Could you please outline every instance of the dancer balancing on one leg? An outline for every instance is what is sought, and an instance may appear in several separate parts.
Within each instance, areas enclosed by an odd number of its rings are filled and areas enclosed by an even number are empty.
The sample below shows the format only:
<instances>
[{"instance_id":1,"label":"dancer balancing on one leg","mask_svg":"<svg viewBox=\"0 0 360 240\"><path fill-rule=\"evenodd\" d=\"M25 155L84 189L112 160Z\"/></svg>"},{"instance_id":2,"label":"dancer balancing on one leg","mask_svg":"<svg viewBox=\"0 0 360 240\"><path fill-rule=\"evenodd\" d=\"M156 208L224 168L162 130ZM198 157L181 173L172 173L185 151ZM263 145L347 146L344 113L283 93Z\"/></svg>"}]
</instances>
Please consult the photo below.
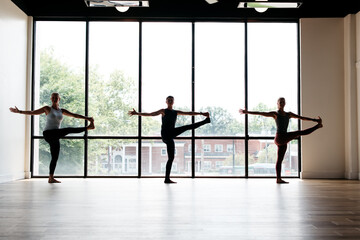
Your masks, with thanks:
<instances>
[{"instance_id":1,"label":"dancer balancing on one leg","mask_svg":"<svg viewBox=\"0 0 360 240\"><path fill-rule=\"evenodd\" d=\"M49 170L49 176L48 183L61 183L54 178L54 174L56 166L60 151L60 138L61 138L71 133L78 133L83 132L87 130L95 129L94 123L94 119L92 117L88 117L73 113L65 109L61 109L59 106L60 100L60 95L57 93L52 93L51 97L52 105L50 106L45 106L39 109L32 111L25 111L19 110L15 105L15 108L10 108L11 112L23 114L28 115L39 115L45 113L46 115L46 124L45 128L43 132L44 139L48 142L50 146L51 160ZM63 115L86 120L91 122L87 127L71 128L60 128L61 123L63 119Z\"/></svg>"},{"instance_id":2,"label":"dancer balancing on one leg","mask_svg":"<svg viewBox=\"0 0 360 240\"><path fill-rule=\"evenodd\" d=\"M164 183L168 184L177 182L170 180L170 174L175 152L175 147L174 138L186 131L191 129L195 129L207 123L211 123L210 122L209 112L185 112L173 109L174 97L168 96L166 99L167 109L161 109L157 111L150 113L144 113L136 112L135 110L129 111L129 115L134 116L132 115L145 116L153 116L162 115L162 121L161 134L162 140L167 146L168 160L166 166L166 173ZM206 119L200 122L175 128L176 118L177 120L177 115L190 115L188 116L202 115L206 117Z\"/></svg>"},{"instance_id":3,"label":"dancer balancing on one leg","mask_svg":"<svg viewBox=\"0 0 360 240\"><path fill-rule=\"evenodd\" d=\"M271 117L275 119L277 127L277 132L274 141L278 148L277 156L276 169L277 183L289 183L281 179L281 170L282 164L287 148L287 143L294 139L298 138L300 136L307 135L318 129L323 127L321 118L315 119L301 116L295 114L291 112L285 112L284 109L286 103L284 98L279 98L277 103L278 107L278 111L266 112L261 112L249 111L245 109L241 109L238 111L242 114L247 114L260 115L266 117ZM319 123L311 128L304 130L297 131L291 132L287 132L288 124L290 118L294 118L303 120L308 121L313 121Z\"/></svg>"}]
</instances>

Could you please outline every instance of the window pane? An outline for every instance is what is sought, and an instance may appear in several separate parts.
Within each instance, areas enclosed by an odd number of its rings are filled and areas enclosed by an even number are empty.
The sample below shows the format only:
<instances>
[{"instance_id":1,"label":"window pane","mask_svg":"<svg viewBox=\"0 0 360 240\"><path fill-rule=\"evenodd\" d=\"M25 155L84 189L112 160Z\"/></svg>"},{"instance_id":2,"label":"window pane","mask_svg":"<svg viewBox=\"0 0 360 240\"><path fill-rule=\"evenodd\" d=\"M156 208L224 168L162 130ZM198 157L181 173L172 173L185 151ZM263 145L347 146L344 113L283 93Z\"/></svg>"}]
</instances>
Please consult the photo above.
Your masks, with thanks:
<instances>
[{"instance_id":1,"label":"window pane","mask_svg":"<svg viewBox=\"0 0 360 240\"><path fill-rule=\"evenodd\" d=\"M244 116L240 116L238 109L244 106L244 23L197 23L195 27L195 57L196 61L195 66L195 99L196 111L206 111L210 112L212 123L196 130L196 135L209 136L225 136L244 135ZM201 119L198 116L197 121Z\"/></svg>"},{"instance_id":2,"label":"window pane","mask_svg":"<svg viewBox=\"0 0 360 240\"><path fill-rule=\"evenodd\" d=\"M72 112L84 115L85 111L85 79L84 75L85 63L85 22L53 22L41 21L36 23L35 73L34 90L35 93L34 98L35 109L48 105L51 106L51 102L50 98L52 92L58 92L61 98L60 107L68 110ZM42 135L43 128L45 127L46 115L34 116L34 135ZM81 127L85 125L84 120L67 117L65 117L61 127ZM79 136L85 133L80 133Z\"/></svg>"},{"instance_id":3,"label":"window pane","mask_svg":"<svg viewBox=\"0 0 360 240\"><path fill-rule=\"evenodd\" d=\"M138 57L139 53L139 23L131 22L90 22L89 67L89 115L95 118L97 128L93 131L89 131L89 135L108 135L106 136L119 135L126 136L133 135L137 135L138 129L138 121L137 117L131 117L127 114L130 109L138 107L138 79L139 61Z\"/></svg>"},{"instance_id":4,"label":"window pane","mask_svg":"<svg viewBox=\"0 0 360 240\"><path fill-rule=\"evenodd\" d=\"M137 141L131 140L105 139L107 140L100 139L88 140L89 145L88 170L88 176L138 176L138 145Z\"/></svg>"},{"instance_id":5,"label":"window pane","mask_svg":"<svg viewBox=\"0 0 360 240\"><path fill-rule=\"evenodd\" d=\"M192 32L191 23L143 23L143 32L142 37L143 48L142 91L143 95L142 100L142 112L152 112L167 107L165 103L166 97L170 95L174 96L174 109L187 111L191 110L191 90L192 50L191 45L192 41L191 34ZM142 117L142 133L146 136L160 136L161 116L151 118L147 117ZM177 126L191 123L191 117L187 116L179 116L177 120ZM190 134L192 132L188 131L181 136Z\"/></svg>"},{"instance_id":6,"label":"window pane","mask_svg":"<svg viewBox=\"0 0 360 240\"><path fill-rule=\"evenodd\" d=\"M84 140L70 139L61 139L60 142L61 145L59 158L57 164L55 171L55 175L68 176L84 176ZM33 165L34 176L49 176L49 167L51 159L50 148L49 144L43 139L34 139L34 167Z\"/></svg>"},{"instance_id":7,"label":"window pane","mask_svg":"<svg viewBox=\"0 0 360 240\"><path fill-rule=\"evenodd\" d=\"M277 111L277 101L279 97L285 97L287 105L284 110L297 113L298 95L297 91L298 75L298 64L297 59L298 55L297 34L297 23L248 23L248 47L249 87L248 96L249 110L260 111ZM260 116L249 115L249 134L254 135L268 136L276 134L276 125L273 119ZM266 44L263 43L266 38Z\"/></svg>"},{"instance_id":8,"label":"window pane","mask_svg":"<svg viewBox=\"0 0 360 240\"><path fill-rule=\"evenodd\" d=\"M223 140L215 139L213 140L207 139L196 140L197 150L195 156L195 172L196 176L245 176L245 144L244 140L237 140L231 139Z\"/></svg>"},{"instance_id":9,"label":"window pane","mask_svg":"<svg viewBox=\"0 0 360 240\"><path fill-rule=\"evenodd\" d=\"M142 140L142 176L160 176L164 177L165 175L166 164L168 159L166 145L160 140ZM175 155L170 176L191 176L191 153L188 146L192 143L190 140L177 139L179 140L175 140Z\"/></svg>"},{"instance_id":10,"label":"window pane","mask_svg":"<svg viewBox=\"0 0 360 240\"><path fill-rule=\"evenodd\" d=\"M249 143L249 176L276 176L275 166L277 159L277 146L275 145L273 140L250 140ZM298 140L292 140L288 145L287 151L284 158L282 165L282 176L298 176Z\"/></svg>"}]
</instances>

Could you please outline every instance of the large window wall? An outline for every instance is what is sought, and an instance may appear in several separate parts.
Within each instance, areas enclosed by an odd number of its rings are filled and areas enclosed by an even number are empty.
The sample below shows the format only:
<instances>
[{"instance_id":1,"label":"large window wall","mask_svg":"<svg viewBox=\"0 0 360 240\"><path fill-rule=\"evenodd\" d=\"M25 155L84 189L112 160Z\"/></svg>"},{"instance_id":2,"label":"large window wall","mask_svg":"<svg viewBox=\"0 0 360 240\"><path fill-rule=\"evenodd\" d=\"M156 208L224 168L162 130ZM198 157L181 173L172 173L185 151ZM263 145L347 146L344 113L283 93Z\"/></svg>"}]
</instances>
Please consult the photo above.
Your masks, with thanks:
<instances>
[{"instance_id":1,"label":"large window wall","mask_svg":"<svg viewBox=\"0 0 360 240\"><path fill-rule=\"evenodd\" d=\"M175 140L175 157L171 176L190 177L275 177L276 147L273 142L275 131L275 121L271 118L239 114L239 108L260 111L275 111L278 97L286 97L286 110L299 113L298 23L191 22L41 21L35 21L34 47L33 110L45 105L51 105L50 96L53 91L61 95L60 107L75 113L94 117L96 129L85 133L69 135L61 140L61 151L55 175L62 176L109 177L164 177L167 158L166 146L160 138L161 116L151 117L128 116L128 111L135 109L142 112L152 112L166 107L165 98L171 94L175 99L174 108L185 111L210 112L212 122L192 131L186 131ZM42 134L46 116L33 116L32 147L32 176L47 176L50 159L49 145L44 141ZM299 177L299 139L290 142L283 164L283 176ZM65 117L61 127L78 127L88 125L84 120ZM202 116L178 116L177 127L202 120ZM299 130L299 121L291 121L289 130Z\"/></svg>"}]
</instances>

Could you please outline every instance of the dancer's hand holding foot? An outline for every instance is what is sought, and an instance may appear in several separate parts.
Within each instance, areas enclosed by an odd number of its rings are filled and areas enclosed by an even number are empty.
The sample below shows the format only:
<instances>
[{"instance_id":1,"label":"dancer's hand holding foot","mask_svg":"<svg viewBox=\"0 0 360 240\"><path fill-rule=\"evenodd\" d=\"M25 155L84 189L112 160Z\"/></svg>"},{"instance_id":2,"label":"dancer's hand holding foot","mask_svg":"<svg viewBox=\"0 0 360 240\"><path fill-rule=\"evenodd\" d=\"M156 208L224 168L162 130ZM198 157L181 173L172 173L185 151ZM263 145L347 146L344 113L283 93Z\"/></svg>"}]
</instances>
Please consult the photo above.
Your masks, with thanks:
<instances>
[{"instance_id":1,"label":"dancer's hand holding foot","mask_svg":"<svg viewBox=\"0 0 360 240\"><path fill-rule=\"evenodd\" d=\"M209 112L204 112L206 113L201 113L202 115L206 117L206 119L204 120L206 123L210 123L211 122L210 117L210 116Z\"/></svg>"},{"instance_id":2,"label":"dancer's hand holding foot","mask_svg":"<svg viewBox=\"0 0 360 240\"><path fill-rule=\"evenodd\" d=\"M321 128L323 127L322 120L320 116L319 115L317 121L318 123L318 127Z\"/></svg>"},{"instance_id":3,"label":"dancer's hand holding foot","mask_svg":"<svg viewBox=\"0 0 360 240\"><path fill-rule=\"evenodd\" d=\"M87 128L87 130L91 130L95 129L94 120L92 117L87 120L90 121L90 123Z\"/></svg>"}]
</instances>

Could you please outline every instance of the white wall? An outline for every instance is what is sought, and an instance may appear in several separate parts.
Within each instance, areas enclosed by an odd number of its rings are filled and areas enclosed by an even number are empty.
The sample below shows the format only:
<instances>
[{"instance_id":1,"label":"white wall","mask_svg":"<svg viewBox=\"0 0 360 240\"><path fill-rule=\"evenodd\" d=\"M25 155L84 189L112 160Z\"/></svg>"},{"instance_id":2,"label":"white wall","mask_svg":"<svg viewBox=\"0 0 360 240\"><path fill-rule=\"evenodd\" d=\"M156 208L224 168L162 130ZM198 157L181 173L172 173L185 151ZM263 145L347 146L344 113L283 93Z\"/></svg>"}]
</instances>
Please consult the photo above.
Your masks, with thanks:
<instances>
[{"instance_id":1,"label":"white wall","mask_svg":"<svg viewBox=\"0 0 360 240\"><path fill-rule=\"evenodd\" d=\"M25 109L28 95L27 94L29 87L27 80L28 70L27 66L28 36L28 17L14 4L9 0L1 0L0 5L0 97L0 182L9 181L24 178L25 174L25 169L28 164L28 149L27 130L28 122L24 115L14 114L9 111L9 107L16 105L20 109Z\"/></svg>"},{"instance_id":2,"label":"white wall","mask_svg":"<svg viewBox=\"0 0 360 240\"><path fill-rule=\"evenodd\" d=\"M357 120L358 146L357 150L358 154L357 160L358 172L358 179L360 179L360 172L359 168L360 164L360 108L360 59L360 12L356 14L355 19L355 27L354 25L355 31L355 52L355 62L356 70L355 70L357 90L357 110L358 108L357 115Z\"/></svg>"},{"instance_id":3,"label":"white wall","mask_svg":"<svg viewBox=\"0 0 360 240\"><path fill-rule=\"evenodd\" d=\"M312 117L320 115L323 119L324 127L310 135L302 138L302 178L343 178L345 171L345 159L344 106L345 101L344 90L344 19L340 18L331 18L329 19L301 19L300 23L301 33L300 39L301 43L301 99L302 115ZM303 122L303 128L311 127L314 124L309 122Z\"/></svg>"},{"instance_id":4,"label":"white wall","mask_svg":"<svg viewBox=\"0 0 360 240\"><path fill-rule=\"evenodd\" d=\"M345 179L358 179L358 131L357 115L360 111L357 111L357 94L356 61L356 26L355 15L350 14L344 18L344 87L345 101L344 105L345 135Z\"/></svg>"}]
</instances>

